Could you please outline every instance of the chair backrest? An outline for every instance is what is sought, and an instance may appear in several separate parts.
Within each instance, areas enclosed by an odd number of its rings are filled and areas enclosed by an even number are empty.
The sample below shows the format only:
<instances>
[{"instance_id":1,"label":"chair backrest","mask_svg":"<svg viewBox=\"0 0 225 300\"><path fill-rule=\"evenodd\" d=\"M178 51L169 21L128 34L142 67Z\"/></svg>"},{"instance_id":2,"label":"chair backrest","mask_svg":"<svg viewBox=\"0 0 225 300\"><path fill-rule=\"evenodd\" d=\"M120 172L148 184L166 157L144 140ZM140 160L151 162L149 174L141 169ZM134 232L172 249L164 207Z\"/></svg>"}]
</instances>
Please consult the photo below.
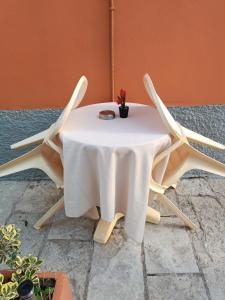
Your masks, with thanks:
<instances>
[{"instance_id":1,"label":"chair backrest","mask_svg":"<svg viewBox=\"0 0 225 300\"><path fill-rule=\"evenodd\" d=\"M51 127L51 129L48 136L48 139L52 139L59 133L67 119L71 111L77 107L81 102L86 92L88 85L88 81L86 77L84 76L82 76L78 82L74 90L70 100L62 112L57 120Z\"/></svg>"},{"instance_id":2,"label":"chair backrest","mask_svg":"<svg viewBox=\"0 0 225 300\"><path fill-rule=\"evenodd\" d=\"M152 81L149 75L145 74L143 79L146 90L150 98L151 98L157 109L164 124L170 133L174 136L178 138L184 137L184 136L178 123L176 122L171 114L158 95L155 89Z\"/></svg>"}]
</instances>

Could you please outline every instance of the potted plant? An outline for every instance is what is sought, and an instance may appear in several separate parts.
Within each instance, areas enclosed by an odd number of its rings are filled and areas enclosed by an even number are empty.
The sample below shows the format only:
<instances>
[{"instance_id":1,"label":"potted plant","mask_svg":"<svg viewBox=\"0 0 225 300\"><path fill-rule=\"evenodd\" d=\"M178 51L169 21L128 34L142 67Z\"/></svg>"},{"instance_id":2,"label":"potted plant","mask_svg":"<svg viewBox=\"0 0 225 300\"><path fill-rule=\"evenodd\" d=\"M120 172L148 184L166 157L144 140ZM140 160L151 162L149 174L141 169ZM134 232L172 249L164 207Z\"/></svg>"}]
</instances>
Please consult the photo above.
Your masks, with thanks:
<instances>
[{"instance_id":1,"label":"potted plant","mask_svg":"<svg viewBox=\"0 0 225 300\"><path fill-rule=\"evenodd\" d=\"M120 117L123 118L127 118L128 116L129 108L130 107L126 106L126 91L122 89L120 91L120 96L118 96L117 103L119 106L120 104L119 109Z\"/></svg>"},{"instance_id":2,"label":"potted plant","mask_svg":"<svg viewBox=\"0 0 225 300\"><path fill-rule=\"evenodd\" d=\"M59 272L39 273L41 265L43 261L32 255L22 256L20 252L21 242L19 239L19 229L17 229L15 225L11 224L0 226L0 264L5 263L11 270L0 270L0 299L8 300L15 299L25 299L48 300L72 300L72 294L68 279L66 274ZM27 282L31 290L30 297L21 294L20 292Z\"/></svg>"}]
</instances>

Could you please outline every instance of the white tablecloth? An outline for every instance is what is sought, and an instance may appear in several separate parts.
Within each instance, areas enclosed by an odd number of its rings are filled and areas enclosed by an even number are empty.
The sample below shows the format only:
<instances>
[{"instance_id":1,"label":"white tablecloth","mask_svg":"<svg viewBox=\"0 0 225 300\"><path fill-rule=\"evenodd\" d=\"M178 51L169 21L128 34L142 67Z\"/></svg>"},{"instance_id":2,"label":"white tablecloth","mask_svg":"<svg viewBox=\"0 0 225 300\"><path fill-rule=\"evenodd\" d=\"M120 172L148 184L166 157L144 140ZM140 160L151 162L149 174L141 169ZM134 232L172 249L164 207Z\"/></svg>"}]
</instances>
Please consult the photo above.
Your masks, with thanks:
<instances>
[{"instance_id":1,"label":"white tablecloth","mask_svg":"<svg viewBox=\"0 0 225 300\"><path fill-rule=\"evenodd\" d=\"M95 206L100 206L101 210L101 218L107 221L112 221L116 212L122 212L125 216L125 229L128 236L139 242L142 242L144 230L149 191L149 184L152 168L152 163L155 155L167 147L170 143L170 138L159 116L157 111L149 106L131 103L128 104L130 108L129 117L125 119L119 118L117 104L111 102L91 105L79 108L73 111L70 115L60 135L63 146L64 184L64 194L66 215L70 217L78 217L84 214L91 208ZM111 109L116 112L116 118L112 120L102 120L97 117L100 110ZM157 174L159 181L165 170L165 164L161 164Z\"/></svg>"}]
</instances>

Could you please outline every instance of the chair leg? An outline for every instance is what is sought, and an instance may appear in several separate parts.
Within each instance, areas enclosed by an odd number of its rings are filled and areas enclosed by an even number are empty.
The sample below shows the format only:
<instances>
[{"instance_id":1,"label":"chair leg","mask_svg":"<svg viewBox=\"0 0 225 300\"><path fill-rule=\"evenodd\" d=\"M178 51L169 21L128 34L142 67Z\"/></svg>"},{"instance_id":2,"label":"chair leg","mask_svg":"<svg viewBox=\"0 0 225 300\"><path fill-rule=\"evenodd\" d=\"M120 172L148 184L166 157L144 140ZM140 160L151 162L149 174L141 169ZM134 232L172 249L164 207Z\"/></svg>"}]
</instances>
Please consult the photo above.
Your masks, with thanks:
<instances>
[{"instance_id":1,"label":"chair leg","mask_svg":"<svg viewBox=\"0 0 225 300\"><path fill-rule=\"evenodd\" d=\"M188 217L173 204L166 196L162 194L158 194L158 198L164 206L165 207L170 210L178 217L183 221L185 225L192 229L196 230L197 227L196 226Z\"/></svg>"},{"instance_id":2,"label":"chair leg","mask_svg":"<svg viewBox=\"0 0 225 300\"><path fill-rule=\"evenodd\" d=\"M183 174L190 170L194 169L198 169L202 170L221 176L225 177L225 164L222 163L202 153L189 145L186 144L175 151L177 152L172 153L170 159L165 176L164 176L162 184L166 186L171 186L177 183L180 178L181 178Z\"/></svg>"},{"instance_id":3,"label":"chair leg","mask_svg":"<svg viewBox=\"0 0 225 300\"><path fill-rule=\"evenodd\" d=\"M41 146L38 146L38 147L21 156L6 163L0 166L0 177L9 175L15 173L32 168L38 168L39 164L40 164Z\"/></svg>"},{"instance_id":4,"label":"chair leg","mask_svg":"<svg viewBox=\"0 0 225 300\"><path fill-rule=\"evenodd\" d=\"M111 222L106 221L101 219L99 221L96 229L94 235L94 241L99 242L97 243L105 244L108 240L118 220L124 216L122 213L117 213L115 216L114 220ZM160 222L160 213L152 208L148 207L147 209L146 218L146 222L157 224Z\"/></svg>"},{"instance_id":5,"label":"chair leg","mask_svg":"<svg viewBox=\"0 0 225 300\"><path fill-rule=\"evenodd\" d=\"M170 156L162 182L162 185L167 187L176 186L179 179L181 178L184 173L193 168L191 167L189 163L186 162L189 160L189 154L190 146L185 144L180 147L171 153Z\"/></svg>"},{"instance_id":6,"label":"chair leg","mask_svg":"<svg viewBox=\"0 0 225 300\"><path fill-rule=\"evenodd\" d=\"M52 180L56 184L57 188L63 188L63 167L62 163L61 158L58 152L57 152L47 145L48 144L43 143L41 146L41 164L39 164L38 168L45 172Z\"/></svg>"},{"instance_id":7,"label":"chair leg","mask_svg":"<svg viewBox=\"0 0 225 300\"><path fill-rule=\"evenodd\" d=\"M41 145L23 155L4 164L0 166L0 177L6 176L15 173L29 169L34 168L40 169L48 175L58 187L63 187L63 169L60 158L59 154L46 145L41 143Z\"/></svg>"},{"instance_id":8,"label":"chair leg","mask_svg":"<svg viewBox=\"0 0 225 300\"><path fill-rule=\"evenodd\" d=\"M62 209L63 209L64 205L64 197L62 197L59 201L46 212L39 220L35 223L34 228L38 230L52 217L56 214Z\"/></svg>"},{"instance_id":9,"label":"chair leg","mask_svg":"<svg viewBox=\"0 0 225 300\"><path fill-rule=\"evenodd\" d=\"M211 147L220 150L225 150L225 146L217 142L202 135L192 131L189 129L182 126L181 127L183 132L189 141L194 143L201 144L205 146Z\"/></svg>"},{"instance_id":10,"label":"chair leg","mask_svg":"<svg viewBox=\"0 0 225 300\"><path fill-rule=\"evenodd\" d=\"M101 219L99 221L96 229L94 235L94 241L103 244L105 244L108 240L118 220L124 216L122 213L116 213L114 220L111 222L106 221Z\"/></svg>"},{"instance_id":11,"label":"chair leg","mask_svg":"<svg viewBox=\"0 0 225 300\"><path fill-rule=\"evenodd\" d=\"M197 150L192 147L190 151L190 155L189 157L190 165L192 166L192 170L194 168L203 170L208 172L213 173L217 175L225 177L225 164L222 163L204 154Z\"/></svg>"}]
</instances>

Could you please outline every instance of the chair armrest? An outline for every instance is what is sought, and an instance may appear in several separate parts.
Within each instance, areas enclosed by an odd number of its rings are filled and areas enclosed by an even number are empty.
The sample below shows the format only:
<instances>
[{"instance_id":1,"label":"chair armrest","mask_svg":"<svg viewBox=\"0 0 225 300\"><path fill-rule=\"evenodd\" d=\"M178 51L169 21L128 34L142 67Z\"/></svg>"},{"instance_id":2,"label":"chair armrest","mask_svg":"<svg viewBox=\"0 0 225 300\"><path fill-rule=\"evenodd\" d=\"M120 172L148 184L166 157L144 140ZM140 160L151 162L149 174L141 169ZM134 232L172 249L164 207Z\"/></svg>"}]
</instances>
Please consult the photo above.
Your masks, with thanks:
<instances>
[{"instance_id":1,"label":"chair armrest","mask_svg":"<svg viewBox=\"0 0 225 300\"><path fill-rule=\"evenodd\" d=\"M182 130L184 134L187 138L189 142L200 144L206 146L207 146L220 150L225 150L225 146L213 140L206 137L191 130L185 127L181 126Z\"/></svg>"},{"instance_id":2,"label":"chair armrest","mask_svg":"<svg viewBox=\"0 0 225 300\"><path fill-rule=\"evenodd\" d=\"M11 145L10 148L13 149L18 149L23 148L30 145L34 144L38 144L42 143L45 137L48 133L49 129L48 129L25 139Z\"/></svg>"}]
</instances>

